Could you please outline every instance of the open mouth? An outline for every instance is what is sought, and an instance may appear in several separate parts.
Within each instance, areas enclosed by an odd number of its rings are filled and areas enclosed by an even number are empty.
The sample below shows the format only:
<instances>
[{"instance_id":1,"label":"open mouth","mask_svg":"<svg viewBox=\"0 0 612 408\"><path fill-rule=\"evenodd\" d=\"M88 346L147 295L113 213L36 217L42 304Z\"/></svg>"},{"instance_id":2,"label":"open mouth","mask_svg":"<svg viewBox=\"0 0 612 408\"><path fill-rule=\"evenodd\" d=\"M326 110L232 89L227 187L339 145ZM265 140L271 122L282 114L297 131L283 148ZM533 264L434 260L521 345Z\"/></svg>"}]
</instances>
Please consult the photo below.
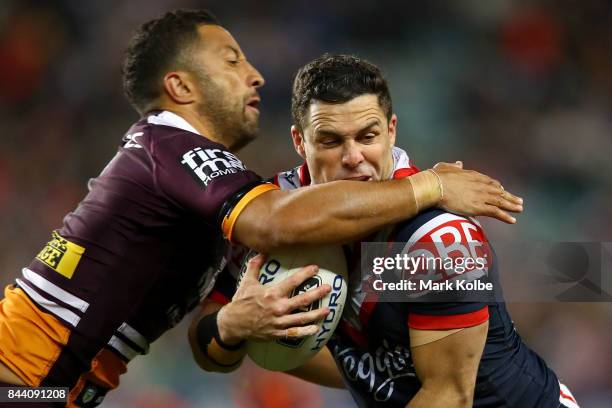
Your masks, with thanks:
<instances>
[{"instance_id":1,"label":"open mouth","mask_svg":"<svg viewBox=\"0 0 612 408\"><path fill-rule=\"evenodd\" d=\"M248 107L255 110L255 111L259 112L259 111L258 107L260 103L260 99L252 99L247 103L247 107Z\"/></svg>"}]
</instances>

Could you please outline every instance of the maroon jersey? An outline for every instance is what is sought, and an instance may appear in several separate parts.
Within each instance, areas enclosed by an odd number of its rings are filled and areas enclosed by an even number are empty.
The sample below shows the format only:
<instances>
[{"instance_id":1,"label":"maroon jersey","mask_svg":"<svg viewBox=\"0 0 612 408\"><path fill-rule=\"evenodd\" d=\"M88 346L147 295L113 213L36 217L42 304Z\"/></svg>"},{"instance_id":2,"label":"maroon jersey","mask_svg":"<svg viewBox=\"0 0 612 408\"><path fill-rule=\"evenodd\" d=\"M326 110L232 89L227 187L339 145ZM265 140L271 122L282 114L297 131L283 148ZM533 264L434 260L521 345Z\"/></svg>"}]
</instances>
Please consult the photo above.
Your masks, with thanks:
<instances>
[{"instance_id":1,"label":"maroon jersey","mask_svg":"<svg viewBox=\"0 0 612 408\"><path fill-rule=\"evenodd\" d=\"M75 387L82 375L94 369L92 362L101 351L110 352L124 363L148 351L150 343L178 322L208 294L218 273L225 267L231 248L224 236L229 234L237 216L235 208L244 208L244 202L276 187L263 181L222 145L205 138L178 115L165 111L152 113L131 127L124 137L118 152L98 177L89 182L89 192L74 212L67 215L62 226L17 280L15 290L21 289L40 310L55 317L70 331L66 344L60 346L46 373L37 373L41 378L39 385ZM90 379L93 387L104 385L112 389L124 367L103 375L111 380ZM106 390L93 390L101 394Z\"/></svg>"}]
</instances>

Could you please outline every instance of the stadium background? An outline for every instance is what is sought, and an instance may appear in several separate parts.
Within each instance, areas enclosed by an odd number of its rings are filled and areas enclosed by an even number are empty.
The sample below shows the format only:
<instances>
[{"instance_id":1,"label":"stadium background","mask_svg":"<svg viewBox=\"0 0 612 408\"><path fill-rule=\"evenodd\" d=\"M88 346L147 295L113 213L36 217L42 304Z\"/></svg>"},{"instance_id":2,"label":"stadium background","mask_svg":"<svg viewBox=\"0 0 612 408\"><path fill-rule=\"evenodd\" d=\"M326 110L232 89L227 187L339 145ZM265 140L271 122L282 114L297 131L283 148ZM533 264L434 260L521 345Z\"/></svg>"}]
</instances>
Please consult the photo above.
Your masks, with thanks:
<instances>
[{"instance_id":1,"label":"stadium background","mask_svg":"<svg viewBox=\"0 0 612 408\"><path fill-rule=\"evenodd\" d=\"M575 0L539 1L482 0L421 2L366 1L332 2L317 0L263 2L142 0L128 1L4 1L0 1L0 248L0 284L8 284L48 238L50 232L84 195L88 178L96 176L115 151L122 134L137 117L122 95L120 72L121 54L134 27L166 10L178 7L208 7L218 16L268 82L262 90L262 137L239 155L247 165L264 175L294 166L299 162L290 145L290 82L297 68L322 52L355 53L380 65L389 79L399 124L398 145L407 149L414 162L423 168L443 160L463 160L467 166L502 179L506 188L526 198L526 210L515 227L487 221L490 240L612 241L612 2ZM111 393L104 406L180 407L201 406L212 407L353 406L346 392L327 391L259 371L249 365L233 376L212 375L200 372L190 358L184 323L154 344L151 353L132 362L119 391ZM526 303L510 305L514 320L526 341L546 359L585 407L612 407L612 308L610 303Z\"/></svg>"}]
</instances>

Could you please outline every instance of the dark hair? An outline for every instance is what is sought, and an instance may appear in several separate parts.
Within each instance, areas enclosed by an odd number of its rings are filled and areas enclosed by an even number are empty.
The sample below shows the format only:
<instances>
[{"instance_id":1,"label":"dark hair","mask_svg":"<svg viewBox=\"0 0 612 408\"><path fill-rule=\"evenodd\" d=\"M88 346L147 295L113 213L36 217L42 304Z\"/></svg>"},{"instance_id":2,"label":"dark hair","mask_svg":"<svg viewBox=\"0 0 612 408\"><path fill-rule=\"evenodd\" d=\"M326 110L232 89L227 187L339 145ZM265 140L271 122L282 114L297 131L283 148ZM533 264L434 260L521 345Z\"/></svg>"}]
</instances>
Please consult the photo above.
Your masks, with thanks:
<instances>
[{"instance_id":1,"label":"dark hair","mask_svg":"<svg viewBox=\"0 0 612 408\"><path fill-rule=\"evenodd\" d=\"M382 109L388 120L392 114L392 102L387 83L378 67L367 61L354 56L337 54L338 55L324 54L305 65L297 73L293 84L292 101L292 114L294 123L299 129L303 129L305 115L311 103L316 100L328 103L345 103L356 97L366 94L375 94Z\"/></svg>"},{"instance_id":2,"label":"dark hair","mask_svg":"<svg viewBox=\"0 0 612 408\"><path fill-rule=\"evenodd\" d=\"M172 69L180 66L181 62L182 51L190 46L199 39L197 29L200 24L220 25L218 19L206 10L174 10L166 13L160 17L142 24L130 41L126 51L122 70L124 91L131 104L142 114L160 94L162 77L166 70Z\"/></svg>"}]
</instances>

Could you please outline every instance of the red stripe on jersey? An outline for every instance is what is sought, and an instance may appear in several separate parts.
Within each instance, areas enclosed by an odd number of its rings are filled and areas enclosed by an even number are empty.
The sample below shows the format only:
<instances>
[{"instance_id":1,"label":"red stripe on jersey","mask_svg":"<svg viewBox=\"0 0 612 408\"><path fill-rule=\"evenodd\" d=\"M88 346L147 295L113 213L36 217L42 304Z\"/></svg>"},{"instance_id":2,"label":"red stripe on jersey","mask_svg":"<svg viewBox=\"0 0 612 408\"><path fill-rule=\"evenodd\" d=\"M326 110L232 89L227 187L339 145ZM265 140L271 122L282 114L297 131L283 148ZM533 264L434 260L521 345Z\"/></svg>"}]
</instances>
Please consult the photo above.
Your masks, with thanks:
<instances>
[{"instance_id":1,"label":"red stripe on jersey","mask_svg":"<svg viewBox=\"0 0 612 408\"><path fill-rule=\"evenodd\" d=\"M477 311L463 314L447 315L425 315L410 313L408 319L408 326L411 328L423 330L444 330L470 327L478 325L488 320L489 316L488 306L485 307Z\"/></svg>"},{"instance_id":2,"label":"red stripe on jersey","mask_svg":"<svg viewBox=\"0 0 612 408\"><path fill-rule=\"evenodd\" d=\"M299 167L299 177L301 186L306 186L310 185L311 181L309 171L306 162Z\"/></svg>"},{"instance_id":3,"label":"red stripe on jersey","mask_svg":"<svg viewBox=\"0 0 612 408\"><path fill-rule=\"evenodd\" d=\"M408 177L419 172L420 170L415 166L411 166L408 168L401 168L396 170L393 174L393 179L399 179L403 178Z\"/></svg>"},{"instance_id":4,"label":"red stripe on jersey","mask_svg":"<svg viewBox=\"0 0 612 408\"><path fill-rule=\"evenodd\" d=\"M365 284L363 287L367 288L365 296L360 306L359 313L359 319L364 330L367 330L368 325L377 303L379 297L379 293L371 289L369 285ZM355 270L359 267L361 259L361 242L356 242L353 247L353 255L349 262L350 270ZM374 241L375 239L375 234L372 234L365 238L363 242ZM371 276L368 283L373 285L373 277Z\"/></svg>"},{"instance_id":5,"label":"red stripe on jersey","mask_svg":"<svg viewBox=\"0 0 612 408\"><path fill-rule=\"evenodd\" d=\"M560 397L567 399L577 404L577 401L571 396L567 394L566 394L562 391L560 391Z\"/></svg>"},{"instance_id":6,"label":"red stripe on jersey","mask_svg":"<svg viewBox=\"0 0 612 408\"><path fill-rule=\"evenodd\" d=\"M230 300L220 292L216 290L212 291L214 292L211 292L207 299L220 304L224 305L229 304Z\"/></svg>"},{"instance_id":7,"label":"red stripe on jersey","mask_svg":"<svg viewBox=\"0 0 612 408\"><path fill-rule=\"evenodd\" d=\"M366 295L366 297L362 303L359 314L359 318L361 322L364 329L366 329L368 325L378 300L378 295L372 292L371 292Z\"/></svg>"}]
</instances>

